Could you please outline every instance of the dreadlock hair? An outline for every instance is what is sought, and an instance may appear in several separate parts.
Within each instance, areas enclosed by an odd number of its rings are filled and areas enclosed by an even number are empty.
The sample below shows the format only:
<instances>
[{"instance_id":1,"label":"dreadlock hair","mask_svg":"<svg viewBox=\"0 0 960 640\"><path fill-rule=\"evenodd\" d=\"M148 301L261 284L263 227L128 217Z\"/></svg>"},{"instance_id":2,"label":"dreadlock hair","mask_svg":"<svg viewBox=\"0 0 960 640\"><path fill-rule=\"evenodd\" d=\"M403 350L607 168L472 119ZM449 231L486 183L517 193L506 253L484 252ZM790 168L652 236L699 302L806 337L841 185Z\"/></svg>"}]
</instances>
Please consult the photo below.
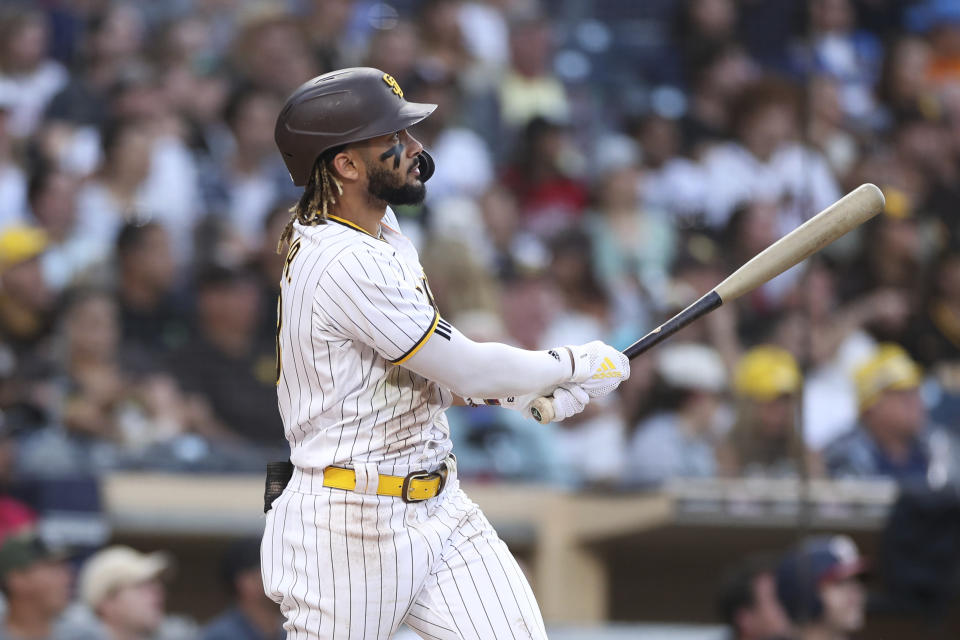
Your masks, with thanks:
<instances>
[{"instance_id":1,"label":"dreadlock hair","mask_svg":"<svg viewBox=\"0 0 960 640\"><path fill-rule=\"evenodd\" d=\"M292 237L294 223L299 222L304 225L325 224L330 208L336 204L338 196L343 194L342 182L335 176L332 164L332 159L345 148L344 144L327 150L316 159L311 176L298 203L289 209L291 216L280 237L277 247L277 254L281 253Z\"/></svg>"}]
</instances>

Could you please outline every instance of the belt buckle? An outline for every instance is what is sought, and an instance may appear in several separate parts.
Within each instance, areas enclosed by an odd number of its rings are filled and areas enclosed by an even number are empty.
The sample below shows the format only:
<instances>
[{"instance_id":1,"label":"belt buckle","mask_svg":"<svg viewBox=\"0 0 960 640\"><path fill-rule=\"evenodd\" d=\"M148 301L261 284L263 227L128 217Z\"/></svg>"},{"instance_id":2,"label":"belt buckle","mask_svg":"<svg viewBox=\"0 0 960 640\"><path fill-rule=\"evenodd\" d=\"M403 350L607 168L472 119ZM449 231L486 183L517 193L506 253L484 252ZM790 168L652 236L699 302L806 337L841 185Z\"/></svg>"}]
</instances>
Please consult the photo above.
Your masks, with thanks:
<instances>
[{"instance_id":1,"label":"belt buckle","mask_svg":"<svg viewBox=\"0 0 960 640\"><path fill-rule=\"evenodd\" d=\"M401 499L406 503L415 503L424 501L430 498L417 499L409 497L409 493L411 481L417 479L427 480L436 475L440 475L435 472L428 472L422 469L421 471L411 472L404 478L401 489ZM441 476L441 489L442 487L443 479Z\"/></svg>"}]
</instances>

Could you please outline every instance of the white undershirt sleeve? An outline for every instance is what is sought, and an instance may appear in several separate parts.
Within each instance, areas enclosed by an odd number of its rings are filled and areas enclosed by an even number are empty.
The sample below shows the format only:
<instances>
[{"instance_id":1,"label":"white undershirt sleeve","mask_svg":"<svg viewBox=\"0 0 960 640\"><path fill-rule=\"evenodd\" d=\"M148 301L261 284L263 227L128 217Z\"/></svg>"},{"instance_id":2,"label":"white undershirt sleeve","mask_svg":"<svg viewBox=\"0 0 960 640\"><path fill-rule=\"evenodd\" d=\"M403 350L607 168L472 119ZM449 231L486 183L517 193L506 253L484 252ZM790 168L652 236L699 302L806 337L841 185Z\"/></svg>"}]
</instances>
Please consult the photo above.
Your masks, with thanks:
<instances>
[{"instance_id":1,"label":"white undershirt sleeve","mask_svg":"<svg viewBox=\"0 0 960 640\"><path fill-rule=\"evenodd\" d=\"M572 374L571 358L566 349L546 351L529 351L494 342L479 343L471 340L441 319L443 330L438 329L403 365L411 370L448 388L459 396L478 398L498 398L523 395L552 389L568 381Z\"/></svg>"}]
</instances>

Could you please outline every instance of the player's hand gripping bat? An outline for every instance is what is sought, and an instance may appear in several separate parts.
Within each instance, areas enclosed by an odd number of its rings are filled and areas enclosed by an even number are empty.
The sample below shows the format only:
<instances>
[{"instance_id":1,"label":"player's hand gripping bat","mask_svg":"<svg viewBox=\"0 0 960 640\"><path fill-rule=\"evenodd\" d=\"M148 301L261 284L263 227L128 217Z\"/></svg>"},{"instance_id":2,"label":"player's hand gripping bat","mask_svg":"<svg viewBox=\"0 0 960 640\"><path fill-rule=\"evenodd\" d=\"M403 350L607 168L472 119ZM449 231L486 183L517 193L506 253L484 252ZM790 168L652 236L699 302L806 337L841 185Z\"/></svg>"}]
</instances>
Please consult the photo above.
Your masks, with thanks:
<instances>
[{"instance_id":1,"label":"player's hand gripping bat","mask_svg":"<svg viewBox=\"0 0 960 640\"><path fill-rule=\"evenodd\" d=\"M632 359L650 349L692 322L721 306L751 291L795 265L880 212L885 204L884 197L878 187L868 183L860 186L764 250L734 272L709 292L623 351L628 358ZM544 425L553 419L552 404L548 398L537 398L530 408L532 417Z\"/></svg>"}]
</instances>

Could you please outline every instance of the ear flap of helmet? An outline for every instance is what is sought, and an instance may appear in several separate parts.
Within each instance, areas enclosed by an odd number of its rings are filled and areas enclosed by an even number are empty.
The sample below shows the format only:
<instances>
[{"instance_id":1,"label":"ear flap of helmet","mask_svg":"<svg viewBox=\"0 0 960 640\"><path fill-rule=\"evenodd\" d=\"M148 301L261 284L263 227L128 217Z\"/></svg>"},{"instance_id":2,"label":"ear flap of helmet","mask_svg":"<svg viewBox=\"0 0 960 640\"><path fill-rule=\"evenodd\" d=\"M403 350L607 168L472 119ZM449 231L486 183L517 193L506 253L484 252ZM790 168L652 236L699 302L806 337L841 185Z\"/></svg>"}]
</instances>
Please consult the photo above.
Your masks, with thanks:
<instances>
[{"instance_id":1,"label":"ear flap of helmet","mask_svg":"<svg viewBox=\"0 0 960 640\"><path fill-rule=\"evenodd\" d=\"M421 182L424 183L432 176L435 170L435 163L431 155L424 149L418 156L420 175L419 177Z\"/></svg>"}]
</instances>

